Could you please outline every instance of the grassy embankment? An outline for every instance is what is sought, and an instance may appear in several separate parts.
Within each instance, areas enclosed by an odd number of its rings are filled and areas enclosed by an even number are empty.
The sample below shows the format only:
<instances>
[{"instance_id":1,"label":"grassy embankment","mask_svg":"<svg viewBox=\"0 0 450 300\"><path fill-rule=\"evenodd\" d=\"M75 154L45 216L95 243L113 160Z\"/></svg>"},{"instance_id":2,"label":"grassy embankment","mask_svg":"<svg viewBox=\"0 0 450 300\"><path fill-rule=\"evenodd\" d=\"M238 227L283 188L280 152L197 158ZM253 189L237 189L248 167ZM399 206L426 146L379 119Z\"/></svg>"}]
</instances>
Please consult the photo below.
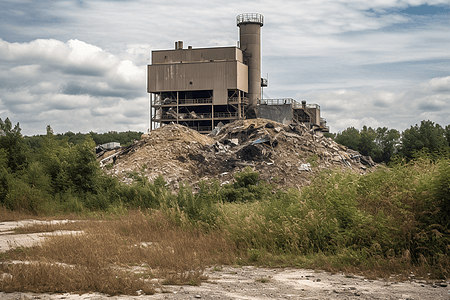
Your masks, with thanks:
<instances>
[{"instance_id":1,"label":"grassy embankment","mask_svg":"<svg viewBox=\"0 0 450 300\"><path fill-rule=\"evenodd\" d=\"M249 170L236 175L236 183L222 186L214 182L204 182L197 194L187 185L175 195L168 191L161 177L151 184L139 173L132 174L137 180L130 186L109 183L108 195L103 195L102 209L93 212L76 200L75 210L88 221L59 226L85 231L81 235L53 237L41 246L13 250L0 255L3 262L13 259L33 261L29 264L2 264L0 271L11 275L4 275L0 285L2 291L73 292L96 291L111 294L132 294L139 290L151 294L155 287L149 278L162 278L167 283L199 284L204 278L201 270L206 266L225 264L247 264L319 268L331 271L357 272L373 277L388 277L392 274L409 275L412 271L417 277L434 278L448 278L450 269L449 253L450 249L449 221L450 203L450 165L448 159L433 161L424 158L406 163L399 163L390 167L381 167L365 176L339 171L326 171L316 178L311 186L301 190L281 190L272 185L258 180L258 174ZM11 211L2 209L0 216L3 221Z\"/></svg>"}]
</instances>

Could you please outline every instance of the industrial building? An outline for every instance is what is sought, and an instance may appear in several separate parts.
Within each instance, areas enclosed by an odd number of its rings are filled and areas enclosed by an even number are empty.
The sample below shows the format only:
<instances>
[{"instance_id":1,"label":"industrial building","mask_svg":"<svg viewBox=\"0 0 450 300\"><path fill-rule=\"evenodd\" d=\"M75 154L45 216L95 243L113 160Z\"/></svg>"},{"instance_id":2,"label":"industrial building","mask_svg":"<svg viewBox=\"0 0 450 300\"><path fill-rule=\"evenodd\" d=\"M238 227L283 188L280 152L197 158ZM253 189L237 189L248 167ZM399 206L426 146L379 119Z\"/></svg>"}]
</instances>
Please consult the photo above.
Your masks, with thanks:
<instances>
[{"instance_id":1,"label":"industrial building","mask_svg":"<svg viewBox=\"0 0 450 300\"><path fill-rule=\"evenodd\" d=\"M267 80L261 77L261 51L260 34L261 28L264 24L264 16L258 13L239 14L236 19L236 23L239 28L239 46L207 48L184 48L182 40L175 42L175 49L152 51L152 62L148 67L148 77L147 90L151 97L151 110L150 126L155 123L162 125L172 122L183 125L203 133L209 133L220 124L225 124L240 119L246 119L259 117L274 120L285 124L298 123L303 123L313 130L328 131L325 120L320 117L320 107L316 105L308 105L304 102L300 103L291 98L285 99L261 99L261 89L267 86Z\"/></svg>"}]
</instances>

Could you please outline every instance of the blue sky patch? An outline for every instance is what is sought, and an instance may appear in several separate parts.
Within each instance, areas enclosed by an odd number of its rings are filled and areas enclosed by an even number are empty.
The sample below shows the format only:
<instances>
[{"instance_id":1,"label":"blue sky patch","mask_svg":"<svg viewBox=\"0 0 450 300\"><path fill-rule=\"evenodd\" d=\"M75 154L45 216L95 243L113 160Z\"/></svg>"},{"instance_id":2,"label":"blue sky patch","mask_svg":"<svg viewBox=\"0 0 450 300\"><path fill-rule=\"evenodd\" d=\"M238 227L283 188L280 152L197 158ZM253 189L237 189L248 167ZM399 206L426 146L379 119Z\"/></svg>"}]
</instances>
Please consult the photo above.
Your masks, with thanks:
<instances>
[{"instance_id":1,"label":"blue sky patch","mask_svg":"<svg viewBox=\"0 0 450 300\"><path fill-rule=\"evenodd\" d=\"M428 15L445 14L449 14L450 12L450 5L435 6L431 5L423 4L424 5L416 6L411 6L405 9L399 11L400 13L412 15L425 15L430 16Z\"/></svg>"}]
</instances>

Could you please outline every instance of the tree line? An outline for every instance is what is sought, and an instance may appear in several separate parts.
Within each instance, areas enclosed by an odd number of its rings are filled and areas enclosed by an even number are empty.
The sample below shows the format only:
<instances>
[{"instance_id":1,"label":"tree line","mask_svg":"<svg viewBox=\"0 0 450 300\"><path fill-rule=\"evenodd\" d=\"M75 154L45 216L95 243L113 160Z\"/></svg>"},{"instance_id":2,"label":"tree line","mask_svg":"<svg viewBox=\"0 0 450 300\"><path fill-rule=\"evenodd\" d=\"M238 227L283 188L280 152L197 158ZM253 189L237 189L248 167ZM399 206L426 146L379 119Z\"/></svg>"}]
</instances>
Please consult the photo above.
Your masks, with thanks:
<instances>
[{"instance_id":1,"label":"tree line","mask_svg":"<svg viewBox=\"0 0 450 300\"><path fill-rule=\"evenodd\" d=\"M420 152L424 152L432 156L449 156L450 152L450 124L444 127L429 120L424 120L417 124L401 132L395 129L389 129L386 127L373 128L365 126L360 130L350 127L339 133L326 133L325 136L332 138L337 142L366 156L371 156L374 161L379 163L383 162L388 163L395 157L402 157L409 160L414 158Z\"/></svg>"},{"instance_id":2,"label":"tree line","mask_svg":"<svg viewBox=\"0 0 450 300\"><path fill-rule=\"evenodd\" d=\"M89 135L97 146L99 145L111 142L118 142L124 147L128 146L132 144L134 140L140 140L140 136L144 133L131 131L122 132L110 131L106 133L97 133L93 132L85 133L74 133L70 131L62 134L61 133L55 134L52 133L55 140L64 140L71 144L75 145L80 144L84 142ZM31 149L36 149L40 148L44 139L45 135L35 135L33 136L26 136L24 137L26 145Z\"/></svg>"}]
</instances>

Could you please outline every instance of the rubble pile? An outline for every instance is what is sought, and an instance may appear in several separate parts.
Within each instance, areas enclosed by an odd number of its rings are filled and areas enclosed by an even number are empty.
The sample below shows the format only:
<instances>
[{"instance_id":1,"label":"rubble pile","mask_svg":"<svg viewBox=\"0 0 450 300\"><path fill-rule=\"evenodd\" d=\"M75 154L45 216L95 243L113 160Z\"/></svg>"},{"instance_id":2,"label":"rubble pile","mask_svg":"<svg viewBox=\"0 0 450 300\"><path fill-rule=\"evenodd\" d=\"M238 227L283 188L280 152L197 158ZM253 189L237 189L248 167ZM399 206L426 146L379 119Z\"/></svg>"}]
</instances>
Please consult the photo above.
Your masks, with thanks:
<instances>
[{"instance_id":1,"label":"rubble pile","mask_svg":"<svg viewBox=\"0 0 450 300\"><path fill-rule=\"evenodd\" d=\"M201 180L216 179L223 183L234 182L233 174L243 171L246 166L250 166L260 174L260 179L276 183L284 187L301 187L310 184L310 176L325 168L345 168L364 174L367 170L367 166L375 166L370 157L365 157L354 151L336 143L332 139L317 135L311 132L303 125L289 126L265 119L251 119L235 121L213 131L209 136L201 135L196 131L180 125L174 124L164 126L142 136L140 141L107 157L103 156L99 158L106 172L119 178L125 182L132 182L127 174L136 170L143 172L151 181L161 174L175 191L181 182L185 182L194 185Z\"/></svg>"}]
</instances>

